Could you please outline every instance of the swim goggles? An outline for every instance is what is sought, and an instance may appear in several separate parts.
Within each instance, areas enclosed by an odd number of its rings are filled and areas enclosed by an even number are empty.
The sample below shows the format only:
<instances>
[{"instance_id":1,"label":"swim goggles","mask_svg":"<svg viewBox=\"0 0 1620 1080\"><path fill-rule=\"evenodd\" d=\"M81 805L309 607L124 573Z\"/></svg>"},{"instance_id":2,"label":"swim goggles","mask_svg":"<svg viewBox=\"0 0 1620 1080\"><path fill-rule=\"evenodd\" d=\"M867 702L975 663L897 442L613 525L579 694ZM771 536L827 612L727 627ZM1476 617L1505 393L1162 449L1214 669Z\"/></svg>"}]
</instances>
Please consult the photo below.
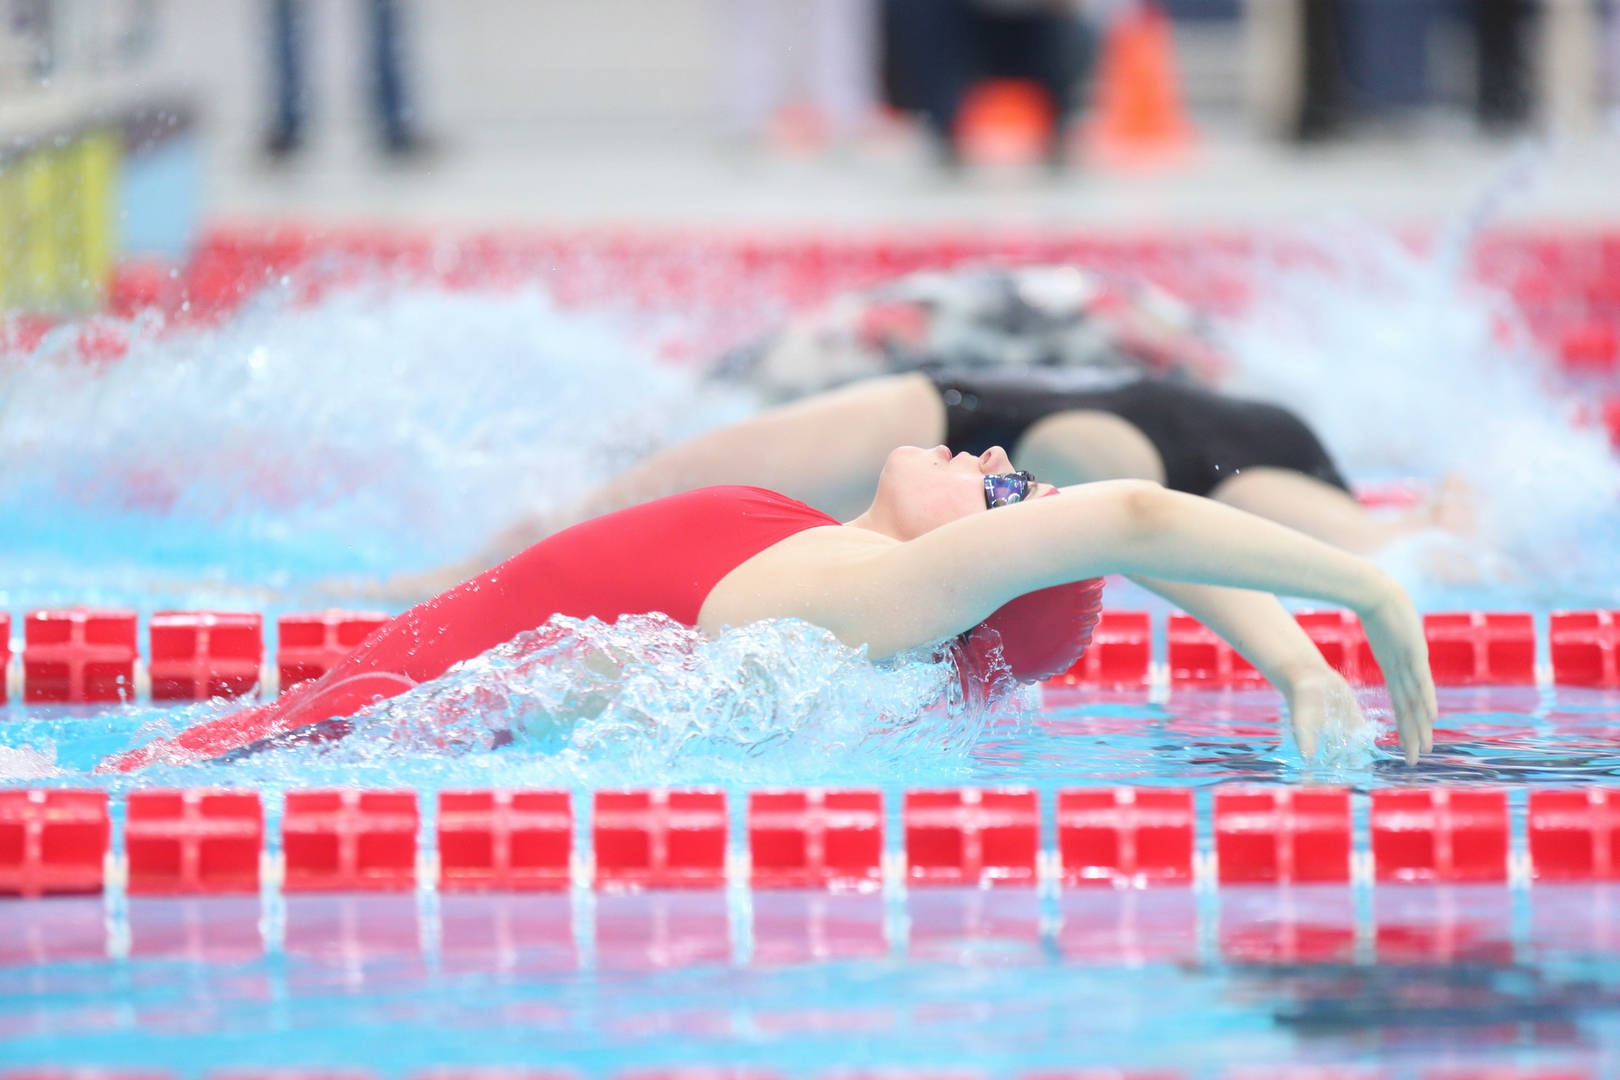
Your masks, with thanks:
<instances>
[{"instance_id":1,"label":"swim goggles","mask_svg":"<svg viewBox=\"0 0 1620 1080\"><path fill-rule=\"evenodd\" d=\"M987 475L983 477L984 496L987 509L991 509L1020 502L1027 498L1030 490L1035 481L1031 473L1020 470L1009 473Z\"/></svg>"}]
</instances>

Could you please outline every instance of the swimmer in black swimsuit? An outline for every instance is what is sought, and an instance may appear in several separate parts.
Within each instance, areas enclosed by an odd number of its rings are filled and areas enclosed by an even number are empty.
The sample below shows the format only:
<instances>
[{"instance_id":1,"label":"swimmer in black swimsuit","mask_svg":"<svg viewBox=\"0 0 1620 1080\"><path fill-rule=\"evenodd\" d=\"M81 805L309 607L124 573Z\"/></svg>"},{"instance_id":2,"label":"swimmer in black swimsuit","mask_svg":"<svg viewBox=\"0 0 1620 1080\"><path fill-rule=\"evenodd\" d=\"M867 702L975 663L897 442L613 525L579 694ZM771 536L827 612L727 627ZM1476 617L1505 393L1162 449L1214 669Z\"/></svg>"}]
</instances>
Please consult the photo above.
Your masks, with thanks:
<instances>
[{"instance_id":1,"label":"swimmer in black swimsuit","mask_svg":"<svg viewBox=\"0 0 1620 1080\"><path fill-rule=\"evenodd\" d=\"M1074 413L1102 414L1130 426L1149 445L1132 447L1143 460L1142 468L1122 470L1157 480L1171 489L1207 497L1226 480L1254 467L1288 470L1349 493L1349 486L1312 430L1297 415L1279 406L1235 398L1181 382L1141 377L1084 378L1084 372L1062 377L1036 372L975 374L959 378L948 373L929 375L946 409L945 443L954 450L980 454L993 445L1020 448L1030 430L1048 419ZM1080 461L1059 469L1096 470L1085 462L1084 446L1069 452ZM1158 469L1146 460L1150 452L1158 457ZM1036 467L1016 452L1014 460Z\"/></svg>"},{"instance_id":2,"label":"swimmer in black swimsuit","mask_svg":"<svg viewBox=\"0 0 1620 1080\"><path fill-rule=\"evenodd\" d=\"M1244 509L1360 555L1373 552L1407 532L1451 525L1439 502L1394 520L1373 516L1357 502L1331 459L1305 423L1284 408L1229 397L1172 380L1115 372L926 373L916 372L864 380L775 408L660 451L599 487L564 515L536 516L515 525L475 558L440 571L386 583L379 593L390 598L429 594L577 521L657 497L713 484L750 484L784 492L845 521L867 504L884 461L897 445L940 445L977 454L999 444L1023 467L1058 487L1113 479L1143 479Z\"/></svg>"}]
</instances>

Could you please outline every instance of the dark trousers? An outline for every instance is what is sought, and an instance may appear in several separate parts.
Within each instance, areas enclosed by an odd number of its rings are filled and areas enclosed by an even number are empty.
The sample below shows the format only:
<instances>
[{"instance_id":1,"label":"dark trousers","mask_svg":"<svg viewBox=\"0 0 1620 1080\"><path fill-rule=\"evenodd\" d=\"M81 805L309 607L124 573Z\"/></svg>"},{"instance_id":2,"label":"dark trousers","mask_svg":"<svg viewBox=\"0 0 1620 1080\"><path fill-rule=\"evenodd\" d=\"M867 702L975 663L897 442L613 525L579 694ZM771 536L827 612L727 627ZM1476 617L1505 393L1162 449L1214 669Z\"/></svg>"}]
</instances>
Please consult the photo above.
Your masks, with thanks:
<instances>
[{"instance_id":1,"label":"dark trousers","mask_svg":"<svg viewBox=\"0 0 1620 1080\"><path fill-rule=\"evenodd\" d=\"M1529 10L1528 0L1473 0L1471 13L1476 36L1478 60L1476 108L1481 123L1489 127L1509 127L1528 119L1529 103L1525 57L1525 25Z\"/></svg>"},{"instance_id":2,"label":"dark trousers","mask_svg":"<svg viewBox=\"0 0 1620 1080\"><path fill-rule=\"evenodd\" d=\"M304 0L271 0L272 41L276 96L275 135L293 141L301 136L308 112L309 101L304 66L308 12ZM371 27L372 99L383 138L393 145L410 139L410 123L405 101L399 53L399 16L397 0L366 0Z\"/></svg>"},{"instance_id":3,"label":"dark trousers","mask_svg":"<svg viewBox=\"0 0 1620 1080\"><path fill-rule=\"evenodd\" d=\"M1024 78L1043 86L1053 100L1060 124L1066 123L1075 110L1078 86L1090 68L1093 48L1085 26L1076 16L1054 12L1008 14L986 10L967 0L884 0L885 71L892 104L921 114L935 134L949 138L968 90L986 78Z\"/></svg>"},{"instance_id":4,"label":"dark trousers","mask_svg":"<svg viewBox=\"0 0 1620 1080\"><path fill-rule=\"evenodd\" d=\"M1344 121L1347 110L1347 86L1343 50L1343 10L1339 0L1302 0L1302 92L1299 110L1294 127L1294 136L1302 141L1322 138L1337 131Z\"/></svg>"}]
</instances>

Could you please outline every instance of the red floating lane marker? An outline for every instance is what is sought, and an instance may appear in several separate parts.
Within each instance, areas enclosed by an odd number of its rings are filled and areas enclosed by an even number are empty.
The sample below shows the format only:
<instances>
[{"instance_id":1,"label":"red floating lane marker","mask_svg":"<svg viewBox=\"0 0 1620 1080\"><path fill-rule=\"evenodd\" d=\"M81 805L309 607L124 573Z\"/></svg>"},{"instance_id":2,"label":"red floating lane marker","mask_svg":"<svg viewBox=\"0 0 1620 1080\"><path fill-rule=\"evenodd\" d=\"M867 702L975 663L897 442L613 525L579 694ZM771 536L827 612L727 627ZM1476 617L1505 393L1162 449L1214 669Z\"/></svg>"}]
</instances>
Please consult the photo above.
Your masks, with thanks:
<instances>
[{"instance_id":1,"label":"red floating lane marker","mask_svg":"<svg viewBox=\"0 0 1620 1080\"><path fill-rule=\"evenodd\" d=\"M1611 610L1553 612L1550 617L1549 643L1554 685L1561 686L1597 687L1609 688L1620 686L1620 665L1617 661L1616 646L1620 639L1620 612Z\"/></svg>"},{"instance_id":2,"label":"red floating lane marker","mask_svg":"<svg viewBox=\"0 0 1620 1080\"><path fill-rule=\"evenodd\" d=\"M1057 828L1064 886L1105 885L1187 884L1192 882L1195 820L1192 792L1184 789L1128 788L1069 789L1058 793Z\"/></svg>"},{"instance_id":3,"label":"red floating lane marker","mask_svg":"<svg viewBox=\"0 0 1620 1080\"><path fill-rule=\"evenodd\" d=\"M263 658L262 617L259 613L183 612L160 612L153 615L149 627L149 671L152 700L199 700L218 696L235 697L251 692L259 683Z\"/></svg>"},{"instance_id":4,"label":"red floating lane marker","mask_svg":"<svg viewBox=\"0 0 1620 1080\"><path fill-rule=\"evenodd\" d=\"M270 1069L232 1069L215 1071L207 1074L207 1080L378 1080L377 1073L361 1070L282 1068Z\"/></svg>"},{"instance_id":5,"label":"red floating lane marker","mask_svg":"<svg viewBox=\"0 0 1620 1080\"><path fill-rule=\"evenodd\" d=\"M1500 790L1472 789L1380 789L1372 792L1370 823L1372 853L1376 879L1381 882L1499 882L1507 879L1508 817L1506 794Z\"/></svg>"},{"instance_id":6,"label":"red floating lane marker","mask_svg":"<svg viewBox=\"0 0 1620 1080\"><path fill-rule=\"evenodd\" d=\"M1534 683L1535 634L1532 616L1528 613L1454 612L1424 614L1424 626L1434 678L1437 685L1462 686L1491 684L1528 685Z\"/></svg>"},{"instance_id":7,"label":"red floating lane marker","mask_svg":"<svg viewBox=\"0 0 1620 1080\"><path fill-rule=\"evenodd\" d=\"M662 1069L642 1069L624 1070L613 1074L615 1080L784 1080L783 1074L766 1069L745 1067L705 1066L680 1066ZM901 1080L910 1073L894 1073L894 1080Z\"/></svg>"},{"instance_id":8,"label":"red floating lane marker","mask_svg":"<svg viewBox=\"0 0 1620 1080\"><path fill-rule=\"evenodd\" d=\"M11 655L11 615L7 612L0 612L0 704L4 704L8 700L9 688L9 678Z\"/></svg>"},{"instance_id":9,"label":"red floating lane marker","mask_svg":"<svg viewBox=\"0 0 1620 1080\"><path fill-rule=\"evenodd\" d=\"M721 888L725 885L727 825L726 800L723 792L656 790L594 793L593 840L596 885L600 888L623 889L650 888Z\"/></svg>"},{"instance_id":10,"label":"red floating lane marker","mask_svg":"<svg viewBox=\"0 0 1620 1080\"><path fill-rule=\"evenodd\" d=\"M1167 1070L1122 1070L1102 1068L1087 1068L1070 1070L1026 1072L1019 1075L1019 1080L1186 1080L1185 1074Z\"/></svg>"},{"instance_id":11,"label":"red floating lane marker","mask_svg":"<svg viewBox=\"0 0 1620 1080\"><path fill-rule=\"evenodd\" d=\"M913 885L956 885L979 886L1036 884L1039 847L1039 815L1037 795L1033 790L984 790L969 789L906 791L903 811L908 882Z\"/></svg>"},{"instance_id":12,"label":"red floating lane marker","mask_svg":"<svg viewBox=\"0 0 1620 1080\"><path fill-rule=\"evenodd\" d=\"M384 613L329 610L321 613L283 615L277 619L278 639L277 662L280 690L285 691L298 683L319 678L390 618Z\"/></svg>"},{"instance_id":13,"label":"red floating lane marker","mask_svg":"<svg viewBox=\"0 0 1620 1080\"><path fill-rule=\"evenodd\" d=\"M1151 629L1148 612L1103 610L1093 634L1090 645L1067 672L1048 681L1047 685L1078 685L1126 689L1146 686L1149 682L1151 654Z\"/></svg>"},{"instance_id":14,"label":"red floating lane marker","mask_svg":"<svg viewBox=\"0 0 1620 1080\"><path fill-rule=\"evenodd\" d=\"M573 818L569 793L562 791L499 791L441 792L439 796L438 837L440 887L446 891L518 891L567 889L571 883Z\"/></svg>"},{"instance_id":15,"label":"red floating lane marker","mask_svg":"<svg viewBox=\"0 0 1620 1080\"><path fill-rule=\"evenodd\" d=\"M263 811L258 793L250 791L132 791L127 802L126 851L128 866L128 891L133 895L256 893L259 888L260 855L263 850Z\"/></svg>"},{"instance_id":16,"label":"red floating lane marker","mask_svg":"<svg viewBox=\"0 0 1620 1080\"><path fill-rule=\"evenodd\" d=\"M1382 682L1382 676L1358 618L1352 612L1343 610L1303 611L1296 614L1296 620L1320 651L1327 663L1353 684L1376 684Z\"/></svg>"},{"instance_id":17,"label":"red floating lane marker","mask_svg":"<svg viewBox=\"0 0 1620 1080\"><path fill-rule=\"evenodd\" d=\"M132 611L75 609L30 612L25 616L24 677L24 701L31 703L77 703L130 701L134 696L134 667L136 659L136 614Z\"/></svg>"},{"instance_id":18,"label":"red floating lane marker","mask_svg":"<svg viewBox=\"0 0 1620 1080\"><path fill-rule=\"evenodd\" d=\"M1265 679L1253 666L1212 631L1187 614L1175 612L1169 617L1167 631L1169 674L1171 684L1239 688L1265 685Z\"/></svg>"},{"instance_id":19,"label":"red floating lane marker","mask_svg":"<svg viewBox=\"0 0 1620 1080\"><path fill-rule=\"evenodd\" d=\"M1265 882L1290 883L1344 883L1350 880L1351 828L1349 792L1341 789L1303 789L1268 787L1221 787L1214 795L1214 826L1219 880L1222 884Z\"/></svg>"},{"instance_id":20,"label":"red floating lane marker","mask_svg":"<svg viewBox=\"0 0 1620 1080\"><path fill-rule=\"evenodd\" d=\"M288 792L283 820L284 888L286 892L410 890L415 885L419 811L415 792L337 790Z\"/></svg>"},{"instance_id":21,"label":"red floating lane marker","mask_svg":"<svg viewBox=\"0 0 1620 1080\"><path fill-rule=\"evenodd\" d=\"M1527 831L1532 875L1537 881L1591 881L1620 879L1620 789L1587 787L1569 790L1530 790Z\"/></svg>"},{"instance_id":22,"label":"red floating lane marker","mask_svg":"<svg viewBox=\"0 0 1620 1080\"><path fill-rule=\"evenodd\" d=\"M110 835L107 794L97 790L0 790L0 894L27 897L80 893L100 893L104 884L104 860Z\"/></svg>"},{"instance_id":23,"label":"red floating lane marker","mask_svg":"<svg viewBox=\"0 0 1620 1080\"><path fill-rule=\"evenodd\" d=\"M1577 375L1613 375L1620 366L1620 332L1609 320L1593 320L1582 324L1566 327L1560 336L1558 343L1558 358L1561 368L1566 372Z\"/></svg>"},{"instance_id":24,"label":"red floating lane marker","mask_svg":"<svg viewBox=\"0 0 1620 1080\"><path fill-rule=\"evenodd\" d=\"M756 791L749 794L748 824L752 885L757 888L802 888L877 889L882 881L883 829L882 796L880 792L811 789L799 791Z\"/></svg>"}]
</instances>

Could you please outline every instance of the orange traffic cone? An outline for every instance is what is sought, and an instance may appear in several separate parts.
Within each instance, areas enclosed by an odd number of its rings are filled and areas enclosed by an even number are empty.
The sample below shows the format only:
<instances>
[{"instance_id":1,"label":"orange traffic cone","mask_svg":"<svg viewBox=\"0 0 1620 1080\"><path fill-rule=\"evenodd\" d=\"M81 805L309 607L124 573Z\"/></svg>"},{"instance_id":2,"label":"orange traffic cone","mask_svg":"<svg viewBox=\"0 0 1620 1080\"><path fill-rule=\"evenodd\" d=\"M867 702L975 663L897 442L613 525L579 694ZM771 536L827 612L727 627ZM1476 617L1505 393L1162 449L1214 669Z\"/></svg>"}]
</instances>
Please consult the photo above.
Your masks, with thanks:
<instances>
[{"instance_id":1,"label":"orange traffic cone","mask_svg":"<svg viewBox=\"0 0 1620 1080\"><path fill-rule=\"evenodd\" d=\"M1154 0L1135 0L1112 24L1107 34L1099 76L1095 118L1085 128L1087 154L1098 163L1132 166L1168 164L1184 160L1193 142L1193 131L1185 115L1179 87L1170 19Z\"/></svg>"},{"instance_id":2,"label":"orange traffic cone","mask_svg":"<svg viewBox=\"0 0 1620 1080\"><path fill-rule=\"evenodd\" d=\"M957 119L955 137L963 160L981 164L998 165L1025 164L1039 160L1046 154L1054 134L1055 110L1049 96L1039 85L1023 80L1000 79L984 81L973 87L963 100Z\"/></svg>"}]
</instances>

